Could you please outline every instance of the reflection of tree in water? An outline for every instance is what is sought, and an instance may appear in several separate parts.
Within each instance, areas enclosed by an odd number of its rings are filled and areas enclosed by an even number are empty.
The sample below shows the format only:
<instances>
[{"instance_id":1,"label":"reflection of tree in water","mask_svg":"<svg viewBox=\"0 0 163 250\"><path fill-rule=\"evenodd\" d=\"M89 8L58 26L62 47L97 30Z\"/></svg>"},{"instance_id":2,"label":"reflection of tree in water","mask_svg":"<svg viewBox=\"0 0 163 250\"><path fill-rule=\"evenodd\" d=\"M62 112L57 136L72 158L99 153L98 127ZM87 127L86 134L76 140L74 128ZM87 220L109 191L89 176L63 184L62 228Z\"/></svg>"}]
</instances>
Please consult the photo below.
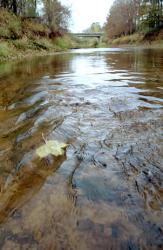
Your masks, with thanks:
<instances>
[{"instance_id":1,"label":"reflection of tree in water","mask_svg":"<svg viewBox=\"0 0 163 250\"><path fill-rule=\"evenodd\" d=\"M108 64L109 65L111 64L113 68L120 70L129 70L131 69L136 72L138 71L143 72L150 69L159 66L160 68L160 63L161 63L163 59L161 54L160 51L161 50L143 49L145 50L139 49L132 50L124 50L116 52L117 51L109 53L105 56L105 60Z\"/></svg>"},{"instance_id":2,"label":"reflection of tree in water","mask_svg":"<svg viewBox=\"0 0 163 250\"><path fill-rule=\"evenodd\" d=\"M140 95L147 96L152 96L160 98L162 97L162 94L159 88L162 88L163 70L161 64L163 59L162 54L161 56L160 50L152 50L148 49L144 50L140 49L141 50L135 50L135 52L131 51L123 51L120 53L112 53L108 54L105 58L105 60L109 67L111 66L111 70L115 70L116 71L112 73L120 73L118 81L126 81L131 87L135 87L142 90L146 90L144 92L140 92Z\"/></svg>"},{"instance_id":3,"label":"reflection of tree in water","mask_svg":"<svg viewBox=\"0 0 163 250\"><path fill-rule=\"evenodd\" d=\"M59 55L29 59L22 62L15 63L5 63L6 66L2 68L0 90L0 120L4 122L0 122L0 148L1 152L0 157L1 165L0 170L1 174L0 183L1 189L5 184L6 180L10 173L13 173L16 167L21 165L22 161L28 161L28 153L35 149L41 142L43 132L45 136L49 133L63 122L63 118L57 113L51 114L51 110L47 110L52 103L48 102L49 95L46 83L47 79L41 79L43 89L41 92L36 81L44 76L48 76L50 81L50 77L55 78L53 76L65 71L69 70L69 60L71 56L70 54L65 54L63 55ZM42 119L39 124L39 118ZM56 86L54 82L52 86ZM47 102L45 105L44 102Z\"/></svg>"},{"instance_id":4,"label":"reflection of tree in water","mask_svg":"<svg viewBox=\"0 0 163 250\"><path fill-rule=\"evenodd\" d=\"M45 57L38 57L33 59L29 59L22 62L21 61L15 64L15 62L3 64L2 69L0 66L0 78L1 82L0 87L0 105L9 105L14 102L17 98L22 99L30 95L32 91L34 91L37 86L34 81L44 76L52 76L56 74L64 72L69 70L70 57L71 59L72 55L70 54L65 54ZM12 72L12 74L9 73Z\"/></svg>"}]
</instances>

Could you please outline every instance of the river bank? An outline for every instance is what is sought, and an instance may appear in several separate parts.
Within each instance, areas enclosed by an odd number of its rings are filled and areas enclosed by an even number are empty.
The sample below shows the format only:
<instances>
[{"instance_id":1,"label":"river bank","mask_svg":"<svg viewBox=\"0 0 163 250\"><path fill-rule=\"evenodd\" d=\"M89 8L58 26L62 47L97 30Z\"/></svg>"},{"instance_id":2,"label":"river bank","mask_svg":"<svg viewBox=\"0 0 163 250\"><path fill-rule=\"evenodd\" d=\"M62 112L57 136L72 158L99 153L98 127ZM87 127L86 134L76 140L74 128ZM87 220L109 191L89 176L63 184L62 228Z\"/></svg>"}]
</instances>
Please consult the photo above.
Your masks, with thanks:
<instances>
[{"instance_id":1,"label":"river bank","mask_svg":"<svg viewBox=\"0 0 163 250\"><path fill-rule=\"evenodd\" d=\"M48 27L44 24L40 23L40 21L36 19L18 17L13 14L3 9L0 9L0 61L6 61L28 57L35 55L47 55L47 54L65 50L75 46L70 36L64 34L51 32Z\"/></svg>"},{"instance_id":2,"label":"river bank","mask_svg":"<svg viewBox=\"0 0 163 250\"><path fill-rule=\"evenodd\" d=\"M0 62L10 61L15 60L20 60L24 58L28 58L36 56L45 56L59 52L64 51L65 51L69 48L62 48L61 46L53 45L54 46L50 48L38 49L29 49L27 48L23 50L24 49L15 49L12 43L4 41L0 41ZM28 42L28 46L30 43L31 42ZM64 38L63 39L64 41Z\"/></svg>"},{"instance_id":3,"label":"river bank","mask_svg":"<svg viewBox=\"0 0 163 250\"><path fill-rule=\"evenodd\" d=\"M114 39L109 39L107 43L109 47L139 47L144 49L145 48L149 48L153 49L155 48L160 49L158 48L163 48L163 29L159 30L161 31L157 31L149 32L145 34L135 33L131 35L124 36Z\"/></svg>"},{"instance_id":4,"label":"river bank","mask_svg":"<svg viewBox=\"0 0 163 250\"><path fill-rule=\"evenodd\" d=\"M62 52L67 51L74 48L71 44L71 40L69 44L69 41L66 46L62 46L54 44L51 48L46 47L44 48L36 49L38 48L33 49L25 48L19 49L15 49L13 44L11 42L5 41L0 41L0 63L7 62L5 61L21 60L27 58L42 56L46 56L58 53L58 52ZM128 44L126 43L114 43L103 46L101 47L106 48L126 48L145 49L163 49L163 41L161 40L159 41L154 41L151 43L147 42L133 43ZM60 42L65 45L65 40L67 43L67 38L62 37L64 38L60 38ZM79 47L75 46L75 50L76 49L80 49L80 45ZM28 41L28 46L30 43L30 41Z\"/></svg>"},{"instance_id":5,"label":"river bank","mask_svg":"<svg viewBox=\"0 0 163 250\"><path fill-rule=\"evenodd\" d=\"M66 35L63 35L65 36L54 38L56 39L50 39L46 37L42 38L38 37L31 39L24 37L21 39L11 40L7 40L1 39L0 42L0 62L23 59L23 58L27 58L35 56L44 56L67 50L73 47L75 47L70 37Z\"/></svg>"}]
</instances>

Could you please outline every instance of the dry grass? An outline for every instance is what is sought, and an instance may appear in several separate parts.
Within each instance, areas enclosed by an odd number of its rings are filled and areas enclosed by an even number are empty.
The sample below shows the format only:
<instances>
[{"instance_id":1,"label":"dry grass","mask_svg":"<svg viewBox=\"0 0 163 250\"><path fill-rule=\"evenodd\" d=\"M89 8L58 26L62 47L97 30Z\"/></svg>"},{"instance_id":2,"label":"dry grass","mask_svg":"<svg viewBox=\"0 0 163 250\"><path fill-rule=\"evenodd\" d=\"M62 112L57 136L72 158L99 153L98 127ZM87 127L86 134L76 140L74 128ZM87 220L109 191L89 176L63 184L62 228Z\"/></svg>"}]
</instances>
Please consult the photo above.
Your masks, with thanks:
<instances>
[{"instance_id":1,"label":"dry grass","mask_svg":"<svg viewBox=\"0 0 163 250\"><path fill-rule=\"evenodd\" d=\"M115 39L110 39L108 42L108 43L110 46L129 45L129 46L132 45L145 46L150 47L148 46L153 47L161 48L163 47L162 43L163 45L162 39L163 41L163 28L158 34L157 36L153 36L151 40L151 37L145 40L145 35L140 33L135 33L131 35L125 36L120 37Z\"/></svg>"},{"instance_id":2,"label":"dry grass","mask_svg":"<svg viewBox=\"0 0 163 250\"><path fill-rule=\"evenodd\" d=\"M49 31L48 27L39 23L30 21L31 20L26 19L22 21L22 27L23 33L27 36L31 38L38 36L39 37L48 37L50 31Z\"/></svg>"},{"instance_id":3,"label":"dry grass","mask_svg":"<svg viewBox=\"0 0 163 250\"><path fill-rule=\"evenodd\" d=\"M130 35L121 37L116 39L110 40L109 39L109 44L114 45L118 45L123 44L121 45L128 44L139 44L143 39L143 35L137 33Z\"/></svg>"},{"instance_id":4,"label":"dry grass","mask_svg":"<svg viewBox=\"0 0 163 250\"><path fill-rule=\"evenodd\" d=\"M23 57L30 54L34 55L40 53L59 51L67 49L72 47L72 39L68 36L56 38L49 38L50 31L47 26L31 20L26 18L22 18L18 17L11 13L3 9L0 9L0 61L8 60L14 58L18 58Z\"/></svg>"}]
</instances>

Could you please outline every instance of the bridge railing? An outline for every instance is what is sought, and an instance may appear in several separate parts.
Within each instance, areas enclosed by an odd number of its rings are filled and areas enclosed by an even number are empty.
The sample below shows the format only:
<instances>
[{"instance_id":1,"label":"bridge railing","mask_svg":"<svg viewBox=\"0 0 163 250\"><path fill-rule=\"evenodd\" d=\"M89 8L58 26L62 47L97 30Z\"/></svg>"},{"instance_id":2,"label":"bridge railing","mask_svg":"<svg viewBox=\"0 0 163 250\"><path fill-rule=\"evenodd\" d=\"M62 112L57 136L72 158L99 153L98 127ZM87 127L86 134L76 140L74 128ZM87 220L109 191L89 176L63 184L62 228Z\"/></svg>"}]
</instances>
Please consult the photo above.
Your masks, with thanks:
<instances>
[{"instance_id":1,"label":"bridge railing","mask_svg":"<svg viewBox=\"0 0 163 250\"><path fill-rule=\"evenodd\" d=\"M98 32L94 33L96 32L92 33L94 32L90 33L82 32L80 33L71 33L71 35L79 37L95 37L99 38L103 36L104 34L104 32Z\"/></svg>"}]
</instances>

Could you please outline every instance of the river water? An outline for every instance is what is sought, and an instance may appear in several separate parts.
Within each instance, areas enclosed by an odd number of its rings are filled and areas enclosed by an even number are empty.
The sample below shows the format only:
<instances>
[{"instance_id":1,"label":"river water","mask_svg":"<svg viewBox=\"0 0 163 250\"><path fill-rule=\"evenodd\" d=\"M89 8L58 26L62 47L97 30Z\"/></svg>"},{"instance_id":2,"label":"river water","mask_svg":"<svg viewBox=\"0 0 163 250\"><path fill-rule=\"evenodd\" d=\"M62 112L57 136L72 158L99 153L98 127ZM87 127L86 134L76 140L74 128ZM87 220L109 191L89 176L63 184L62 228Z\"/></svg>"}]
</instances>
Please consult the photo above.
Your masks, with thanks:
<instances>
[{"instance_id":1,"label":"river water","mask_svg":"<svg viewBox=\"0 0 163 250\"><path fill-rule=\"evenodd\" d=\"M88 249L99 250L148 250L163 249L163 193L162 132L163 62L163 51L149 49L84 49L43 57L39 57L17 62L0 64L0 249L7 250L27 249L56 250L84 250ZM36 149L44 144L44 140L57 140L68 144L65 154L57 158L51 155L42 160L36 156Z\"/></svg>"}]
</instances>

